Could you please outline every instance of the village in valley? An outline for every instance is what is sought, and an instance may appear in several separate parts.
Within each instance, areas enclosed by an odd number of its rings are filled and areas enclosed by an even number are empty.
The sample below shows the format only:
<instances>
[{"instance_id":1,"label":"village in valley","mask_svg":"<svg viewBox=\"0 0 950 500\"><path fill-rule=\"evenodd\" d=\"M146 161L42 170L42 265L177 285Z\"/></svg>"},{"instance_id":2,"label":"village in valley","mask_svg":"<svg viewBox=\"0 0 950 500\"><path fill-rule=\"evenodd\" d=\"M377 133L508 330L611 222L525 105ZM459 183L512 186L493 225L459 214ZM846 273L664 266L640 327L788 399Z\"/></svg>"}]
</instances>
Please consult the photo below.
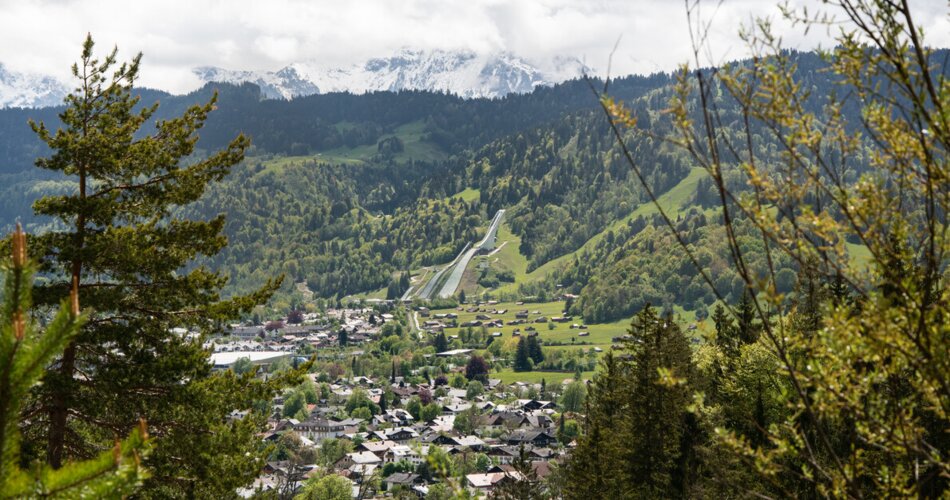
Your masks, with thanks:
<instances>
[{"instance_id":1,"label":"village in valley","mask_svg":"<svg viewBox=\"0 0 950 500\"><path fill-rule=\"evenodd\" d=\"M234 325L206 344L216 369L265 378L302 366L309 368L304 382L271 400L267 431L260 435L262 445L273 449L259 479L243 495L270 490L280 495L296 491L313 475L337 474L347 480L356 499L378 496L425 497L432 492L465 490L477 495L489 495L507 481L527 481L540 489L570 452L579 432L587 383L601 353L624 336L619 326L582 324L563 314L567 297L548 303L472 303L431 310L425 304L378 300L311 312L292 311L285 319L250 325ZM232 419L246 418L247 412L234 412Z\"/></svg>"}]
</instances>

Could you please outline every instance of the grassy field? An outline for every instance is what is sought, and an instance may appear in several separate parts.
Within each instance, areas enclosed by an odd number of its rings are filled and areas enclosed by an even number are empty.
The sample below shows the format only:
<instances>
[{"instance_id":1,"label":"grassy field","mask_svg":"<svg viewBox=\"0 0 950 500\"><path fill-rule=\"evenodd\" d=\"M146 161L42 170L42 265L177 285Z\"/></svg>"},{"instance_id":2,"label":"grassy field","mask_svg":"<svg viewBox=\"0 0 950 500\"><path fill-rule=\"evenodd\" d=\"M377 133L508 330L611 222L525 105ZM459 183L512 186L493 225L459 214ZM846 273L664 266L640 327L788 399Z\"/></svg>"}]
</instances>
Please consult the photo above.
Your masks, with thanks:
<instances>
[{"instance_id":1,"label":"grassy field","mask_svg":"<svg viewBox=\"0 0 950 500\"><path fill-rule=\"evenodd\" d=\"M451 200L449 199L459 198L466 202L476 201L480 199L480 190L473 188L467 188L460 192L448 197L446 201Z\"/></svg>"},{"instance_id":2,"label":"grassy field","mask_svg":"<svg viewBox=\"0 0 950 500\"><path fill-rule=\"evenodd\" d=\"M852 259L852 263L859 267L867 266L872 261L872 256L870 251L865 245L846 242L845 245L849 254Z\"/></svg>"},{"instance_id":3,"label":"grassy field","mask_svg":"<svg viewBox=\"0 0 950 500\"><path fill-rule=\"evenodd\" d=\"M276 171L294 163L311 162L326 163L336 165L354 165L369 162L377 153L377 144L371 144L350 148L345 146L309 155L299 156L284 156L265 161L265 171ZM446 155L439 147L432 143L423 140L425 124L421 121L417 121L402 125L393 130L393 133L381 135L380 140L394 136L398 137L403 143L405 150L394 155L394 159L401 162L411 159L429 161L444 159ZM350 124L340 123L336 127L341 130L348 128ZM472 190L478 198L477 190Z\"/></svg>"},{"instance_id":4,"label":"grassy field","mask_svg":"<svg viewBox=\"0 0 950 500\"><path fill-rule=\"evenodd\" d=\"M534 320L540 317L550 318L563 315L564 302L528 303L520 305L510 302L493 305L483 305L479 307L480 311L469 312L464 309L477 307L471 304L463 305L461 309L457 308L431 310L431 315L450 313L458 314L458 324L475 320L476 315L487 314L493 319L502 319L506 324L502 327L487 328L488 333L501 332L501 337L497 339L513 349L519 338L511 335L517 327L523 335L526 327L534 326L546 350L582 350L601 349L600 355L608 350L614 343L612 339L626 334L630 323L629 318L610 323L584 325L584 328L570 328L574 324L582 325L583 321L578 317L566 323L535 323ZM501 378L506 384L516 381L539 382L542 377L549 383L558 383L565 378L572 377L572 373L552 372L514 372L509 368L490 375L494 378ZM684 328L694 323L693 313L674 306L674 313ZM507 325L509 321L516 319L515 314L523 309L529 312L528 323L520 325ZM697 330L687 331L687 335L692 338L700 338L703 334L710 320L699 324ZM446 336L458 335L461 328L445 328ZM494 314L495 310L506 310L505 314ZM586 336L578 336L581 331L590 333ZM554 329L549 328L549 324L554 324ZM589 372L584 375L589 377L593 372Z\"/></svg>"},{"instance_id":5,"label":"grassy field","mask_svg":"<svg viewBox=\"0 0 950 500\"><path fill-rule=\"evenodd\" d=\"M512 336L513 330L517 328L524 334L526 327L533 326L538 332L538 336L544 344L554 343L563 344L558 346L545 345L545 349L568 350L589 350L597 348L607 351L612 343L611 338L625 334L629 321L620 321L613 323L590 325L583 329L570 327L573 322L581 323L580 319L567 323L554 323L554 329L550 329L547 323L536 323L530 322L539 317L549 318L562 315L564 302L550 302L519 305L515 303L502 303L491 306L481 306L481 312L466 312L464 308L474 307L469 305L463 306L463 310L453 309L432 310L432 315L452 312L458 314L458 324L474 320L477 314L487 314L494 319L501 319L506 323L515 319L515 314L521 310L529 310L529 323L518 325L505 325L501 327L488 329L488 333L501 332L502 336L497 341L516 344L518 337ZM492 373L492 378L500 378L507 383L516 381L537 382L544 377L548 383L557 383L573 374L556 372L513 372L510 368L496 374ZM459 335L460 328L446 328L446 336ZM503 314L493 314L493 310L508 310ZM577 336L582 331L589 332L589 336Z\"/></svg>"},{"instance_id":6,"label":"grassy field","mask_svg":"<svg viewBox=\"0 0 950 500\"><path fill-rule=\"evenodd\" d=\"M379 289L367 292L345 296L341 298L344 303L348 301L356 301L368 299L386 299L387 289L388 288L384 287Z\"/></svg>"},{"instance_id":7,"label":"grassy field","mask_svg":"<svg viewBox=\"0 0 950 500\"><path fill-rule=\"evenodd\" d=\"M561 384L567 379L573 379L573 373L555 372L515 372L509 368L498 372L493 372L489 374L489 378L499 379L505 384L510 384L515 382L536 383L540 383L543 378L548 388L552 387L552 384ZM595 373L594 371L582 372L582 378L586 380L591 379Z\"/></svg>"},{"instance_id":8,"label":"grassy field","mask_svg":"<svg viewBox=\"0 0 950 500\"><path fill-rule=\"evenodd\" d=\"M511 339L513 330L518 329L523 333L526 327L533 326L538 332L539 338L546 343L559 343L569 346L590 348L595 347L607 348L611 345L613 337L624 334L630 320L623 320L612 323L586 325L586 328L569 328L574 323L583 324L579 318L567 323L553 323L554 328L550 330L549 323L533 323L535 319L542 317L549 318L563 315L564 302L528 303L521 305L509 302L490 306L484 305L480 307L481 312L468 312L456 309L440 309L431 311L432 315L451 312L458 314L458 324L475 320L476 315L487 314L493 319L501 319L506 323L516 319L515 314L520 310L529 310L528 323L520 325L506 325L488 329L489 333L501 332L503 340ZM458 335L459 328L446 328L446 335ZM507 310L506 314L493 314L492 310ZM577 336L582 331L589 332L589 336ZM463 305L462 308L475 307L471 305Z\"/></svg>"}]
</instances>

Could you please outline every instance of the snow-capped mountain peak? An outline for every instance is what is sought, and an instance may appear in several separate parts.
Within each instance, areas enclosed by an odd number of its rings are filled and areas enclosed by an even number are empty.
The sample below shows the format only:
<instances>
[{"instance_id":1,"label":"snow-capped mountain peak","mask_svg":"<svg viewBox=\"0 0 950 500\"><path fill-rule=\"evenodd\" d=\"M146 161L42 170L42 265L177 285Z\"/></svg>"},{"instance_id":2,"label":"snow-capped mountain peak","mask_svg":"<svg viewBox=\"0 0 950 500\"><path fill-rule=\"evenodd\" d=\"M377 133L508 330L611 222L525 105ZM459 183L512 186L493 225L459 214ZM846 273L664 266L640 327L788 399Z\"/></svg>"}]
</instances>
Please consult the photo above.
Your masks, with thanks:
<instances>
[{"instance_id":1,"label":"snow-capped mountain peak","mask_svg":"<svg viewBox=\"0 0 950 500\"><path fill-rule=\"evenodd\" d=\"M423 90L447 92L466 98L495 98L514 93L527 93L539 86L547 86L580 76L588 69L577 58L557 57L539 66L508 52L481 54L470 51L421 50L401 49L389 57L375 58L347 66L335 67L316 61L294 63L276 71L257 71L231 70L208 66L194 68L193 72L201 82L254 83L260 87L264 98L289 99L313 94L346 91L357 94L378 91ZM0 107L44 107L60 105L70 89L57 79L47 76L14 72L0 64Z\"/></svg>"},{"instance_id":2,"label":"snow-capped mountain peak","mask_svg":"<svg viewBox=\"0 0 950 500\"><path fill-rule=\"evenodd\" d=\"M68 94L69 90L64 84L51 77L33 74L14 72L0 63L0 108L11 107L21 107L30 108L56 106L62 104L64 97Z\"/></svg>"},{"instance_id":3,"label":"snow-capped mountain peak","mask_svg":"<svg viewBox=\"0 0 950 500\"><path fill-rule=\"evenodd\" d=\"M526 93L538 86L551 85L580 75L586 69L577 59L559 58L551 63L552 71L545 71L510 53L478 54L468 51L424 51L404 49L390 57L369 59L363 63L342 67L329 67L318 62L304 62L292 64L276 72L258 71L236 71L205 67L196 69L195 74L202 80L232 83L251 82L260 86L266 98L293 98L312 94L348 91L357 94L376 91L425 90L453 93L466 98L487 97L501 97L511 93Z\"/></svg>"}]
</instances>

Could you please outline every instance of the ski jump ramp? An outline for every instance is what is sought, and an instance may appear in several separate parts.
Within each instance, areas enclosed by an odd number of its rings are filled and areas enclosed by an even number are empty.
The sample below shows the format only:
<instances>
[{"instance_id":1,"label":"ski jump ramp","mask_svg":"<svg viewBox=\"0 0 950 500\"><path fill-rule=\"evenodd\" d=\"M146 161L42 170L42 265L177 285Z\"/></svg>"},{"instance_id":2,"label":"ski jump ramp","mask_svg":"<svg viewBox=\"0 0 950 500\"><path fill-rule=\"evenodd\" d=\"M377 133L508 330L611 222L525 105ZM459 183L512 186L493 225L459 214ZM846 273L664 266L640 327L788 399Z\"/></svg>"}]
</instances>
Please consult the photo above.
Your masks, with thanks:
<instances>
[{"instance_id":1,"label":"ski jump ramp","mask_svg":"<svg viewBox=\"0 0 950 500\"><path fill-rule=\"evenodd\" d=\"M435 296L442 298L452 297L456 292L465 270L473 257L481 250L490 251L495 248L498 229L503 219L505 210L501 209L495 214L483 239L474 245L468 243L453 261L436 273L419 291L416 296L423 299L431 299Z\"/></svg>"}]
</instances>

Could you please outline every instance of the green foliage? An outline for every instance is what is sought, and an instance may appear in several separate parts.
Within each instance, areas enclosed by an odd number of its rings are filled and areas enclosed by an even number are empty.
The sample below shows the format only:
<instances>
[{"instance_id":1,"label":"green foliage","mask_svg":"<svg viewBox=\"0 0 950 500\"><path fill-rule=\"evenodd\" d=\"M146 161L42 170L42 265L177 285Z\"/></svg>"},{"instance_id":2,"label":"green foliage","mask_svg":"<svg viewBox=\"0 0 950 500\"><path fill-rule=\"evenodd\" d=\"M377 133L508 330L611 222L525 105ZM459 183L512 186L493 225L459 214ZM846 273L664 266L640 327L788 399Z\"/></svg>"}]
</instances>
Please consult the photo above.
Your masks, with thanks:
<instances>
[{"instance_id":1,"label":"green foliage","mask_svg":"<svg viewBox=\"0 0 950 500\"><path fill-rule=\"evenodd\" d=\"M283 416L295 418L298 413L305 410L306 402L305 396L300 392L294 391L285 400L282 412Z\"/></svg>"},{"instance_id":2,"label":"green foliage","mask_svg":"<svg viewBox=\"0 0 950 500\"><path fill-rule=\"evenodd\" d=\"M476 380L472 380L468 385L466 391L466 399L471 400L478 396L482 395L484 392L484 385L480 381Z\"/></svg>"},{"instance_id":3,"label":"green foliage","mask_svg":"<svg viewBox=\"0 0 950 500\"><path fill-rule=\"evenodd\" d=\"M529 336L527 339L527 348L529 356L535 365L542 363L545 359L540 341L537 336ZM553 323L549 323L549 325L553 325Z\"/></svg>"},{"instance_id":4,"label":"green foliage","mask_svg":"<svg viewBox=\"0 0 950 500\"><path fill-rule=\"evenodd\" d=\"M578 380L576 380L567 385L562 395L560 403L561 409L566 412L583 412L584 406L587 395L587 388L585 384Z\"/></svg>"},{"instance_id":5,"label":"green foliage","mask_svg":"<svg viewBox=\"0 0 950 500\"><path fill-rule=\"evenodd\" d=\"M443 332L439 332L435 337L433 343L436 353L448 351L448 344L446 336Z\"/></svg>"},{"instance_id":6,"label":"green foliage","mask_svg":"<svg viewBox=\"0 0 950 500\"><path fill-rule=\"evenodd\" d=\"M243 375L243 374L256 371L256 367L247 356L237 359L231 368L237 375Z\"/></svg>"},{"instance_id":7,"label":"green foliage","mask_svg":"<svg viewBox=\"0 0 950 500\"><path fill-rule=\"evenodd\" d=\"M293 498L296 500L350 500L352 497L352 483L341 476L333 474L321 476L316 476L307 481L300 493Z\"/></svg>"},{"instance_id":8,"label":"green foliage","mask_svg":"<svg viewBox=\"0 0 950 500\"><path fill-rule=\"evenodd\" d=\"M580 435L580 426L576 420L563 420L563 414L562 417L562 422L559 424L557 432L557 438L562 445L568 445L569 443Z\"/></svg>"},{"instance_id":9,"label":"green foliage","mask_svg":"<svg viewBox=\"0 0 950 500\"><path fill-rule=\"evenodd\" d=\"M835 49L823 53L821 66L784 48L770 21L757 20L743 36L757 56L752 61L724 65L715 71L682 68L668 112L675 126L672 135L638 129L640 135L680 146L708 176L725 232L725 242L744 295L729 299L734 325L717 313L717 348L698 352L710 377L708 399L698 398L693 412L717 427L708 457L719 480L703 493L710 496L811 497L945 497L950 463L948 370L948 257L950 250L946 220L950 205L946 189L950 137L945 59L929 48L907 2L845 0L815 10L783 6L782 17L805 30L836 25ZM637 127L630 109L606 97L601 102L619 141L622 127ZM677 233L676 243L710 285L716 286L692 243ZM792 260L800 271L796 282L779 260ZM833 76L827 89L814 84L819 73ZM645 169L629 155L629 165L641 180ZM664 210L663 222L676 231L675 216ZM703 21L690 16L701 39L705 40Z\"/></svg>"},{"instance_id":10,"label":"green foliage","mask_svg":"<svg viewBox=\"0 0 950 500\"><path fill-rule=\"evenodd\" d=\"M468 435L473 434L478 427L479 415L475 405L457 414L453 424L453 429L463 435Z\"/></svg>"},{"instance_id":11,"label":"green foliage","mask_svg":"<svg viewBox=\"0 0 950 500\"><path fill-rule=\"evenodd\" d=\"M533 363L531 357L529 346L529 342L525 336L519 338L517 346L513 368L515 372L530 371L533 369Z\"/></svg>"},{"instance_id":12,"label":"green foliage","mask_svg":"<svg viewBox=\"0 0 950 500\"><path fill-rule=\"evenodd\" d=\"M2 309L0 313L0 397L0 498L44 497L49 498L119 498L133 493L148 475L140 460L147 456L152 444L147 434L144 420L125 440L115 442L113 447L89 460L68 462L55 469L43 463L32 464L28 469L21 469L20 412L32 386L41 378L44 369L75 337L88 317L80 313L78 294L74 288L69 299L62 302L57 313L42 331L27 313L32 305L31 289L36 267L28 261L25 235L18 228L12 239L13 259L4 259L0 265L4 280Z\"/></svg>"},{"instance_id":13,"label":"green foliage","mask_svg":"<svg viewBox=\"0 0 950 500\"><path fill-rule=\"evenodd\" d=\"M380 408L377 404L373 403L368 394L364 389L356 388L347 400L344 408L348 414L352 415L355 410L359 408L365 408L370 413L370 417L380 412Z\"/></svg>"},{"instance_id":14,"label":"green foliage","mask_svg":"<svg viewBox=\"0 0 950 500\"><path fill-rule=\"evenodd\" d=\"M328 438L321 441L317 457L317 463L325 467L329 467L339 461L348 453L352 452L354 446L352 442L345 439Z\"/></svg>"},{"instance_id":15,"label":"green foliage","mask_svg":"<svg viewBox=\"0 0 950 500\"><path fill-rule=\"evenodd\" d=\"M693 418L687 407L691 401L691 386L695 378L689 345L684 335L670 316L659 317L649 306L634 317L630 330L631 339L624 342L621 353L608 353L604 358L601 372L595 379L589 397L587 432L581 437L568 466L569 474L566 498L585 498L592 490L611 498L650 498L687 496L696 464L686 453L699 442Z\"/></svg>"},{"instance_id":16,"label":"green foliage","mask_svg":"<svg viewBox=\"0 0 950 500\"><path fill-rule=\"evenodd\" d=\"M429 403L421 408L419 412L419 420L423 422L431 422L442 413L442 408L439 404L435 403Z\"/></svg>"}]
</instances>

